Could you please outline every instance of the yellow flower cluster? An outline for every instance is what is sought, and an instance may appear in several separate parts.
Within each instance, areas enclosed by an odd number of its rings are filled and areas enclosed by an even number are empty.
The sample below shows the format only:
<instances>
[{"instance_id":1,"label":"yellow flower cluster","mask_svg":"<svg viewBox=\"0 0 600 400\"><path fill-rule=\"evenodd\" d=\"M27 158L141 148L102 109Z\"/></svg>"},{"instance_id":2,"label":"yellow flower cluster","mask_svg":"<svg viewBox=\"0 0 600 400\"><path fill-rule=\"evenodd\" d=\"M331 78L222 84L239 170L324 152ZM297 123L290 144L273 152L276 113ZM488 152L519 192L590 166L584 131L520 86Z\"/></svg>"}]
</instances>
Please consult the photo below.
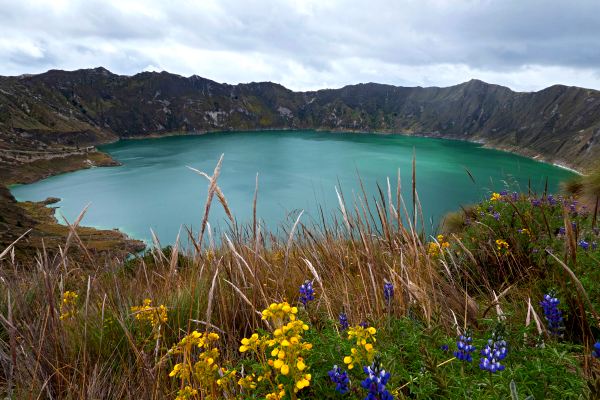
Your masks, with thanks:
<instances>
[{"instance_id":1,"label":"yellow flower cluster","mask_svg":"<svg viewBox=\"0 0 600 400\"><path fill-rule=\"evenodd\" d=\"M178 391L177 398L176 396L175 400L187 400L196 396L198 392L197 390L188 385Z\"/></svg>"},{"instance_id":2,"label":"yellow flower cluster","mask_svg":"<svg viewBox=\"0 0 600 400\"><path fill-rule=\"evenodd\" d=\"M60 320L66 320L71 318L75 316L77 311L76 306L78 298L78 294L73 291L65 291L62 297L62 301L60 305Z\"/></svg>"},{"instance_id":3,"label":"yellow flower cluster","mask_svg":"<svg viewBox=\"0 0 600 400\"><path fill-rule=\"evenodd\" d=\"M172 354L176 355L181 354L183 358L182 362L175 365L168 376L180 379L182 383L185 387L178 394L178 399L186 399L197 394L198 390L207 393L220 383L217 382L221 377L222 370L220 370L216 362L220 354L218 349L213 344L219 339L219 335L215 333L201 333L197 331L193 331L182 339L171 350ZM200 352L195 363L192 356L196 353L195 348L199 348Z\"/></svg>"},{"instance_id":4,"label":"yellow flower cluster","mask_svg":"<svg viewBox=\"0 0 600 400\"><path fill-rule=\"evenodd\" d=\"M491 196L490 201L498 201L502 199L502 196L498 193L493 192Z\"/></svg>"},{"instance_id":5,"label":"yellow flower cluster","mask_svg":"<svg viewBox=\"0 0 600 400\"><path fill-rule=\"evenodd\" d=\"M266 309L262 311L262 320L271 320L275 327L281 327L284 323L287 318L291 321L296 320L296 315L298 312L298 308L290 306L287 302L280 303L273 303Z\"/></svg>"},{"instance_id":6,"label":"yellow flower cluster","mask_svg":"<svg viewBox=\"0 0 600 400\"><path fill-rule=\"evenodd\" d=\"M267 394L265 397L266 400L282 400L285 396L285 390L283 384L278 384L277 389L279 391L276 391L272 393Z\"/></svg>"},{"instance_id":7,"label":"yellow flower cluster","mask_svg":"<svg viewBox=\"0 0 600 400\"><path fill-rule=\"evenodd\" d=\"M303 333L309 329L308 325L296 318L297 308L291 306L286 302L272 304L262 312L262 318L270 321L275 329L272 336L260 337L255 333L249 338L242 339L240 348L240 352L254 352L258 359L262 363L265 370L271 369L274 373L274 380L271 379L270 370L257 378L258 382L265 380L270 381L275 390L266 397L270 399L279 399L285 396L286 390L285 385L278 380L279 376L287 377L286 384L291 379L293 386L286 389L295 393L310 385L311 374L307 373L307 366L304 360L305 353L312 348L312 344L303 341Z\"/></svg>"},{"instance_id":8,"label":"yellow flower cluster","mask_svg":"<svg viewBox=\"0 0 600 400\"><path fill-rule=\"evenodd\" d=\"M445 239L444 235L441 235L441 234L437 236L437 242L430 242L428 245L428 253L430 256L435 257L439 255L443 250L448 248L450 247L450 243Z\"/></svg>"},{"instance_id":9,"label":"yellow flower cluster","mask_svg":"<svg viewBox=\"0 0 600 400\"><path fill-rule=\"evenodd\" d=\"M509 247L509 244L504 240L502 239L498 239L494 242L496 242L497 250L502 251L508 251Z\"/></svg>"},{"instance_id":10,"label":"yellow flower cluster","mask_svg":"<svg viewBox=\"0 0 600 400\"><path fill-rule=\"evenodd\" d=\"M131 311L135 314L135 318L139 321L146 321L150 323L155 330L159 325L166 323L168 319L167 313L167 309L163 304L157 307L151 306L152 300L150 299L145 299L142 306L132 306Z\"/></svg>"},{"instance_id":11,"label":"yellow flower cluster","mask_svg":"<svg viewBox=\"0 0 600 400\"><path fill-rule=\"evenodd\" d=\"M344 357L344 363L348 365L348 369L353 369L355 365L367 365L372 363L375 353L374 344L376 341L376 329L373 327L364 328L360 326L348 328L348 340L356 342L356 347L351 348L351 355Z\"/></svg>"}]
</instances>

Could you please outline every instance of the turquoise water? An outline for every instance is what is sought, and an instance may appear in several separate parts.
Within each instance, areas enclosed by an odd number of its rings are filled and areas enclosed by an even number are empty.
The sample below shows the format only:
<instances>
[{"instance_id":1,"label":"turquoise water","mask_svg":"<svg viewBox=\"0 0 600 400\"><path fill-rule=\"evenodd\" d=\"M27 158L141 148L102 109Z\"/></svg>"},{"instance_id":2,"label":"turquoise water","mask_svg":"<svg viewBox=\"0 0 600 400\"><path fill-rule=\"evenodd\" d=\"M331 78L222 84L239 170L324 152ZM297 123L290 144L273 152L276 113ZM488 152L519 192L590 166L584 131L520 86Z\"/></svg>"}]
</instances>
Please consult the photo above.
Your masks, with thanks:
<instances>
[{"instance_id":1,"label":"turquoise water","mask_svg":"<svg viewBox=\"0 0 600 400\"><path fill-rule=\"evenodd\" d=\"M198 136L176 137L118 142L101 148L124 165L118 167L96 168L55 176L36 183L14 187L12 191L18 200L40 201L50 196L61 198L57 213L72 221L87 204L92 203L82 224L107 229L118 228L134 237L149 241L152 228L164 244L173 243L181 226L199 228L207 192L207 180L186 168L190 166L211 174L220 155L225 154L219 183L238 222L251 222L256 173L259 174L258 216L269 228L276 228L283 223L293 223L300 210L306 210L301 220L306 223L319 219L318 204L330 215L339 208L334 186L341 186L347 201L360 193L359 174L371 199L377 195L377 181L386 192L386 176L395 184L397 171L401 171L405 199L410 202L411 163L414 148L417 159L417 186L428 229L436 225L444 214L489 195L490 190L502 190L508 184L514 189L527 189L529 179L533 189L542 192L547 177L550 191L555 191L560 181L572 176L572 172L508 153L486 149L474 144L458 141L390 135L335 133L306 131L292 132L215 133ZM213 227L226 227L227 223L220 204L214 203L210 220ZM464 168L469 169L476 183L469 178Z\"/></svg>"}]
</instances>

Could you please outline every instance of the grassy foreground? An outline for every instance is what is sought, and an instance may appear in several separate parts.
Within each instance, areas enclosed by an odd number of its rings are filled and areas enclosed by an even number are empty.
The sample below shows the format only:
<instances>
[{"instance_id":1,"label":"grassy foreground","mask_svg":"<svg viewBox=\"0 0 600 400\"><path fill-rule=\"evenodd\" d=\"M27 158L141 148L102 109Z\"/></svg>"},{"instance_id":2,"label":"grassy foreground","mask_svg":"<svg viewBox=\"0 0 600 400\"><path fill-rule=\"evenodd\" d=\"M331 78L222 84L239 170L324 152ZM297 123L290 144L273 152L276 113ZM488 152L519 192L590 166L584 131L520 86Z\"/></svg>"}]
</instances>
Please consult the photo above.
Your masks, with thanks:
<instances>
[{"instance_id":1,"label":"grassy foreground","mask_svg":"<svg viewBox=\"0 0 600 400\"><path fill-rule=\"evenodd\" d=\"M251 226L237 226L218 184L220 161L212 176L201 173L209 181L209 193L200 232L187 232L189 251L178 244L163 249L158 243L144 254L129 260L96 261L78 238L78 218L64 246L53 254L41 248L37 256L25 264L12 258L13 245L0 253L0 392L9 399L59 398L204 399L281 399L500 398L591 399L600 397L600 328L600 261L597 198L585 190L586 182L578 184L574 195L521 194L505 191L448 218L440 235L429 237L420 230L419 206L413 181L413 202L408 206L390 183L377 199L359 198L350 203L340 194L339 213L329 225L305 226L300 218L280 236L264 232L257 218ZM216 247L206 220L215 199L231 218L231 228ZM87 255L85 262L68 254L74 249Z\"/></svg>"}]
</instances>

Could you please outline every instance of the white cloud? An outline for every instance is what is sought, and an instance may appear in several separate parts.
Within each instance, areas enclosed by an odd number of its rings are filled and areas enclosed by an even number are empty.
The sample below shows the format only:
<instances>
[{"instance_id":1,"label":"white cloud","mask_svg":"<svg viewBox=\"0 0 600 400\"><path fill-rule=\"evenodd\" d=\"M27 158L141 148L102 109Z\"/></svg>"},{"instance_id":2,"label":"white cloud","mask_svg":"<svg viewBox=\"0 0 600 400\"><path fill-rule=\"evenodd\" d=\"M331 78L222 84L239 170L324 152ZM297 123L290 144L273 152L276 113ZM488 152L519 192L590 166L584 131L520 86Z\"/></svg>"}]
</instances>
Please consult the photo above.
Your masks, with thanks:
<instances>
[{"instance_id":1,"label":"white cloud","mask_svg":"<svg viewBox=\"0 0 600 400\"><path fill-rule=\"evenodd\" d=\"M195 74L218 81L232 83L271 80L296 90L307 90L370 81L399 85L446 86L474 78L505 85L517 90L536 90L557 83L600 88L600 3L593 1L564 2L540 0L508 0L504 1L478 0L333 1L301 0L222 0L182 1L71 0L33 1L0 0L2 35L0 42L0 75L38 73L52 68L73 69L103 66L116 73L132 74L145 70L165 70L187 76Z\"/></svg>"}]
</instances>

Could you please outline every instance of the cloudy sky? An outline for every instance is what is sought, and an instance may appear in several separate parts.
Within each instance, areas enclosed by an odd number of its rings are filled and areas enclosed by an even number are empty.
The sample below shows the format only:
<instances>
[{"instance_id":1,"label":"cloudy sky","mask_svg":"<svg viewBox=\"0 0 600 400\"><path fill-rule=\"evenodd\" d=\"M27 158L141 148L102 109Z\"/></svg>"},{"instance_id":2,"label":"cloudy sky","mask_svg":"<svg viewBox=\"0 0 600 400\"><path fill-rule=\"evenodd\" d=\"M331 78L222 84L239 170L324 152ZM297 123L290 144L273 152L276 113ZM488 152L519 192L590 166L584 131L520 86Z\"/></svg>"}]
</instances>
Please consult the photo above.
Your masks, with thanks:
<instances>
[{"instance_id":1,"label":"cloudy sky","mask_svg":"<svg viewBox=\"0 0 600 400\"><path fill-rule=\"evenodd\" d=\"M103 66L116 73L130 75L145 70L164 70L186 76L195 74L221 82L275 81L296 90L336 87L359 82L377 82L408 86L448 86L474 78L505 85L517 90L536 90L557 83L600 89L600 1L568 0L364 0L360 1L316 0L136 0L52 0L48 1L0 0L0 75L37 73L56 68L68 70Z\"/></svg>"}]
</instances>

